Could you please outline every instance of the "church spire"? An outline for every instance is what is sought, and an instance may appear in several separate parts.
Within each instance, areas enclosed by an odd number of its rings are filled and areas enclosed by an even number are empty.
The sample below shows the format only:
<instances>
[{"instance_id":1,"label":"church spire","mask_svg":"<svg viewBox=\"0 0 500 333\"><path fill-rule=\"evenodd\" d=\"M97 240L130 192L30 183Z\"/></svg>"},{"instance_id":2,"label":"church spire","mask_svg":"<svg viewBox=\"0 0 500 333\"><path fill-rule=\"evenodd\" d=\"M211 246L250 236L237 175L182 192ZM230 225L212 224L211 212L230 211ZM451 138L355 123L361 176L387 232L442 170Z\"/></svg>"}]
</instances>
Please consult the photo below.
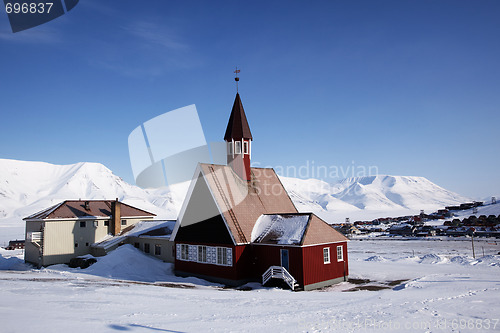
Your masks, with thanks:
<instances>
[{"instance_id":1,"label":"church spire","mask_svg":"<svg viewBox=\"0 0 500 333\"><path fill-rule=\"evenodd\" d=\"M251 150L251 142L253 139L244 110L239 93L237 91L224 137L224 139L227 143L227 162L241 179L249 181L251 180L250 164Z\"/></svg>"},{"instance_id":2,"label":"church spire","mask_svg":"<svg viewBox=\"0 0 500 333\"><path fill-rule=\"evenodd\" d=\"M231 113L224 137L224 141L239 140L245 139L249 140L253 140L252 136L248 122L246 117L239 93L237 93L234 101Z\"/></svg>"}]
</instances>

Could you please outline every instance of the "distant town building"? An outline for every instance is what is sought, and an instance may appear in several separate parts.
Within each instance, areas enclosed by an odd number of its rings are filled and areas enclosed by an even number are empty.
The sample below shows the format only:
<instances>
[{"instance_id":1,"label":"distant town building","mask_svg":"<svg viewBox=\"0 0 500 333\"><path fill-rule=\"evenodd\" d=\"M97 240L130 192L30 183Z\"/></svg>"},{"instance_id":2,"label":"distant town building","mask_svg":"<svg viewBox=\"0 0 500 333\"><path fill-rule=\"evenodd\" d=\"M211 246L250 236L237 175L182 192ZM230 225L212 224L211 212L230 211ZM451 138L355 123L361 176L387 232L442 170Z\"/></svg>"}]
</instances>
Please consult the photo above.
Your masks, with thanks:
<instances>
[{"instance_id":1,"label":"distant town building","mask_svg":"<svg viewBox=\"0 0 500 333\"><path fill-rule=\"evenodd\" d=\"M25 241L23 240L12 240L14 241L9 241L9 245L4 249L9 250L24 249L25 247Z\"/></svg>"}]
</instances>

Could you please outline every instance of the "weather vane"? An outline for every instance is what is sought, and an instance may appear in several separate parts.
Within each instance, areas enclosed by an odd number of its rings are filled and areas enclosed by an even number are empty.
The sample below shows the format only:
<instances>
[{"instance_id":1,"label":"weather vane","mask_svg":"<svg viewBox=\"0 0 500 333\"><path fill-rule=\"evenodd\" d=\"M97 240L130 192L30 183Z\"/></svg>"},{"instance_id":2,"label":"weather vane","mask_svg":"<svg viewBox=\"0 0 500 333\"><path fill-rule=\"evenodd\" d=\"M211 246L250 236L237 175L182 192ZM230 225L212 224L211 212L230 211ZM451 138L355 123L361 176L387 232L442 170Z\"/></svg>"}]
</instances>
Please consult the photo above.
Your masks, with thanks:
<instances>
[{"instance_id":1,"label":"weather vane","mask_svg":"<svg viewBox=\"0 0 500 333\"><path fill-rule=\"evenodd\" d=\"M237 94L238 92L238 82L239 80L238 73L240 73L240 71L236 66L235 72L234 70L235 76L236 85L237 89Z\"/></svg>"}]
</instances>

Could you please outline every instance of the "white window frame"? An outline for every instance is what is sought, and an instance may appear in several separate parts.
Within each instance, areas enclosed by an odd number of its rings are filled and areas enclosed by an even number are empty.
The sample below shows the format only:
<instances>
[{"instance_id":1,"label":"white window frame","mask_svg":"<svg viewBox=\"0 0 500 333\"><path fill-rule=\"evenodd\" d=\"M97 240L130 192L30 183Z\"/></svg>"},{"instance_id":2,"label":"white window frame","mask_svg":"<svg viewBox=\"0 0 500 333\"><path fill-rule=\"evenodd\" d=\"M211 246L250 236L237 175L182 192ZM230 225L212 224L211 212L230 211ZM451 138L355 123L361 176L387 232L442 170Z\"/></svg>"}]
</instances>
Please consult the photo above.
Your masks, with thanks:
<instances>
[{"instance_id":1,"label":"white window frame","mask_svg":"<svg viewBox=\"0 0 500 333\"><path fill-rule=\"evenodd\" d=\"M234 154L242 154L242 142L240 141L235 141L234 143L235 145L234 150Z\"/></svg>"},{"instance_id":2,"label":"white window frame","mask_svg":"<svg viewBox=\"0 0 500 333\"><path fill-rule=\"evenodd\" d=\"M180 259L183 260L188 261L189 259L189 245L185 244L181 244L180 250Z\"/></svg>"},{"instance_id":3,"label":"white window frame","mask_svg":"<svg viewBox=\"0 0 500 333\"><path fill-rule=\"evenodd\" d=\"M243 154L247 155L251 154L250 153L249 141L245 141L244 139L243 144Z\"/></svg>"},{"instance_id":4,"label":"white window frame","mask_svg":"<svg viewBox=\"0 0 500 333\"><path fill-rule=\"evenodd\" d=\"M208 262L207 255L207 246L199 245L197 251L197 261L202 263L206 263Z\"/></svg>"},{"instance_id":5,"label":"white window frame","mask_svg":"<svg viewBox=\"0 0 500 333\"><path fill-rule=\"evenodd\" d=\"M328 247L324 248L323 249L323 258L324 264L327 264L331 263L330 256L330 248Z\"/></svg>"},{"instance_id":6,"label":"white window frame","mask_svg":"<svg viewBox=\"0 0 500 333\"><path fill-rule=\"evenodd\" d=\"M343 256L343 247L341 246L337 246L337 260L338 262L343 261L344 261Z\"/></svg>"},{"instance_id":7,"label":"white window frame","mask_svg":"<svg viewBox=\"0 0 500 333\"><path fill-rule=\"evenodd\" d=\"M228 155L233 155L233 141L229 142L228 143Z\"/></svg>"},{"instance_id":8,"label":"white window frame","mask_svg":"<svg viewBox=\"0 0 500 333\"><path fill-rule=\"evenodd\" d=\"M216 263L217 265L228 266L232 266L232 250L231 248L221 247L217 247L216 250Z\"/></svg>"},{"instance_id":9,"label":"white window frame","mask_svg":"<svg viewBox=\"0 0 500 333\"><path fill-rule=\"evenodd\" d=\"M221 247L217 247L217 257L216 261L217 265L227 265L227 252L225 248Z\"/></svg>"}]
</instances>

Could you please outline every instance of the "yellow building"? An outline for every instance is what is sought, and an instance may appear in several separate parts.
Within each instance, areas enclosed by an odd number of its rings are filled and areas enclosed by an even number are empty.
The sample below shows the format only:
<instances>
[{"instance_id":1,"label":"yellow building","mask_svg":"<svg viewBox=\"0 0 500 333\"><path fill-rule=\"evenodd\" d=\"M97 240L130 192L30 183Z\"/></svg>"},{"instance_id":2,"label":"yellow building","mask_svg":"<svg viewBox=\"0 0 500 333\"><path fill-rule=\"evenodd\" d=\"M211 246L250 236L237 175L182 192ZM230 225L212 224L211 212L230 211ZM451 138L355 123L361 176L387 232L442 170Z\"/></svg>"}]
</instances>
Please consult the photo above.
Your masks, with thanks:
<instances>
[{"instance_id":1,"label":"yellow building","mask_svg":"<svg viewBox=\"0 0 500 333\"><path fill-rule=\"evenodd\" d=\"M72 201L68 200L25 218L26 228L25 261L40 267L54 264L67 263L73 258L91 253L93 244L105 240L108 235L117 236L128 230L140 221L151 220L156 215L117 201L103 200L82 200Z\"/></svg>"}]
</instances>

